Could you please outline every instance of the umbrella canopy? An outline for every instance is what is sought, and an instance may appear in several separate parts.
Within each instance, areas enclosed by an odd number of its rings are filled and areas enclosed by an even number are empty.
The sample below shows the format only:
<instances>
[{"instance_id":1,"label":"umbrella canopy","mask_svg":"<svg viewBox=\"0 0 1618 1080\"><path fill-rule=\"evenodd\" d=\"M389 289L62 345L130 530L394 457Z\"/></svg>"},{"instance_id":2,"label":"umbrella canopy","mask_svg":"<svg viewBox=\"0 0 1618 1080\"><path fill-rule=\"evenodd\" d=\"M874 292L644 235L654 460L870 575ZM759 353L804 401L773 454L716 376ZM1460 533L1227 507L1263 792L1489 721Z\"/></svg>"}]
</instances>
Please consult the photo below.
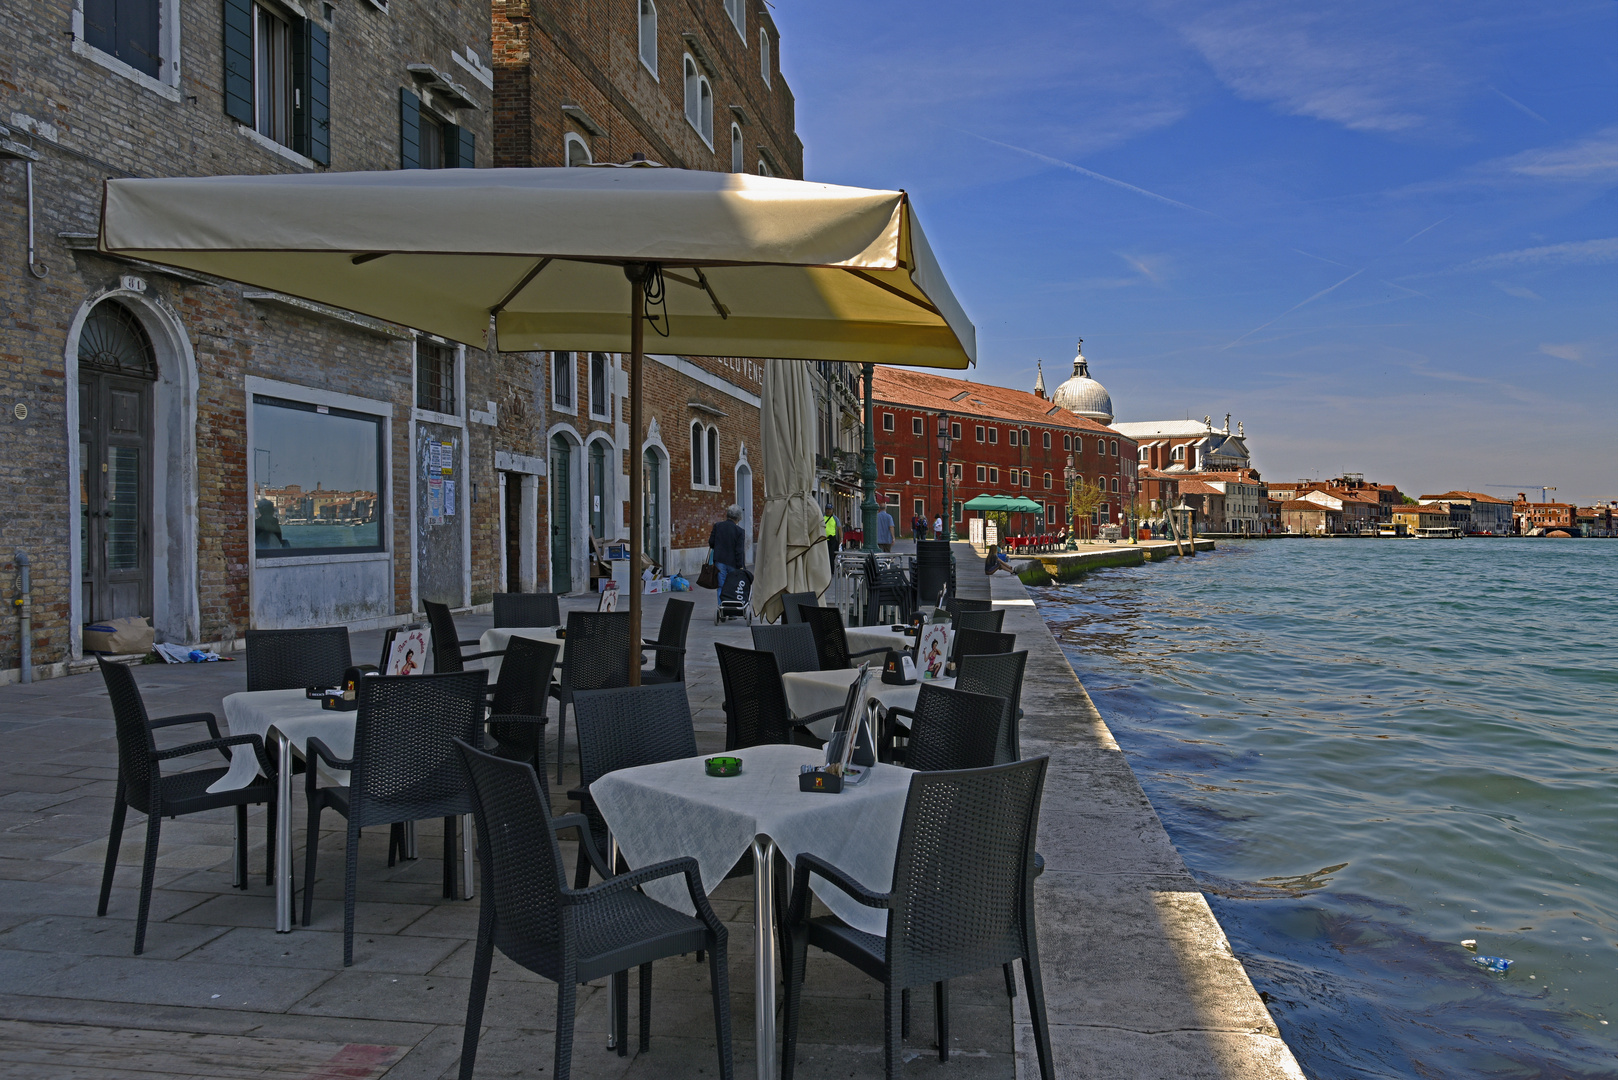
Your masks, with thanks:
<instances>
[{"instance_id":1,"label":"umbrella canopy","mask_svg":"<svg viewBox=\"0 0 1618 1080\"><path fill-rule=\"evenodd\" d=\"M435 170L108 180L104 192L99 250L205 273L356 311L468 343L487 342L504 351L557 350L628 352L630 360L630 432L634 444L644 443L642 372L646 327L651 326L659 352L963 368L975 360L975 332L944 279L904 192L869 190L731 173L628 168ZM630 483L631 565L641 564L642 483ZM641 593L630 594L631 643L641 640ZM631 682L639 683L639 657L631 663Z\"/></svg>"},{"instance_id":2,"label":"umbrella canopy","mask_svg":"<svg viewBox=\"0 0 1618 1080\"><path fill-rule=\"evenodd\" d=\"M816 417L814 398L806 365L770 359L765 366L761 417L766 501L760 539L753 604L764 617L774 620L781 612L783 591L824 593L832 581L830 563L825 548L824 518L810 491L814 484L813 448Z\"/></svg>"},{"instance_id":3,"label":"umbrella canopy","mask_svg":"<svg viewBox=\"0 0 1618 1080\"><path fill-rule=\"evenodd\" d=\"M631 284L619 267L635 262L661 265L664 297L648 296L656 351L697 355L794 358L964 368L975 358L975 332L946 283L905 194L741 174L659 168L540 168L526 169L433 170L111 180L106 185L100 247L105 251L203 272L364 313L468 343L482 343L494 315L499 349L627 352L631 349Z\"/></svg>"}]
</instances>

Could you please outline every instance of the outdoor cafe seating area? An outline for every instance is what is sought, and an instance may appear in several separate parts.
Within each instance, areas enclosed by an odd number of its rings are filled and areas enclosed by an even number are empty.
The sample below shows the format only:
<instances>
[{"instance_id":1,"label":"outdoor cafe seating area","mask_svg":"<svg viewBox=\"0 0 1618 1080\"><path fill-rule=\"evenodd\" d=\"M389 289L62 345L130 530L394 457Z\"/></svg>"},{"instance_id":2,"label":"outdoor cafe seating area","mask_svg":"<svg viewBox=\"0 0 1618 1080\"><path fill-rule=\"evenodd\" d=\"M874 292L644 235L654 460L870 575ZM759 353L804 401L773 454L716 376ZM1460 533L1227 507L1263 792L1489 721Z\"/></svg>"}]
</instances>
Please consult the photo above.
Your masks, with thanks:
<instances>
[{"instance_id":1,"label":"outdoor cafe seating area","mask_svg":"<svg viewBox=\"0 0 1618 1080\"><path fill-rule=\"evenodd\" d=\"M361 843L362 829L385 833L387 866L421 857L441 829L442 896L479 902L458 1075L475 1076L492 963L511 963L556 986L555 1044L525 1050L567 1077L580 1044L574 1037L579 986L606 977L611 1046L629 1052L630 980L637 982L638 1048L655 1051L653 968L700 964L712 1002L712 1058L722 1077L755 1073L754 1062L736 1060L731 1016L736 995L750 995L757 1076L793 1076L803 1024L821 1028L860 1003L814 996L812 955L844 962L879 985L885 1075L901 1073L915 992L931 991L933 1024L926 1052L950 1060L950 983L1001 966L1006 994L1016 994L1019 968L1044 1076L1053 1076L1034 928L1035 833L1046 762L1020 753L1021 690L1027 658L988 601L949 598L941 610L918 601L913 579L881 600L906 622L853 625L815 593L786 594L776 623L754 622L746 644L689 644L693 600L667 598L657 636L634 641L628 612L564 609L548 594L496 595L493 628L463 639L450 609L428 603L428 622L390 631L376 663L354 654L346 627L247 632L244 691L223 698L223 727L212 713L150 718L132 670L102 661L118 736L118 783L98 914L105 914L115 874L128 809L148 816L132 952L143 953L164 819L230 807L236 816L235 883L244 890L259 869L274 886L274 928L341 928L342 966L366 963L374 946L356 927L356 908L389 884L361 871L382 849ZM711 899L731 881L751 884L754 985L734 986L726 956L735 946ZM724 755L699 753L687 664L716 664L723 693ZM249 866L248 807L265 807L265 865ZM171 728L208 736L159 750L153 732ZM199 753L220 755L212 767L175 772L169 764ZM306 808L303 858L295 857L294 805ZM340 876L320 861L323 848L342 855Z\"/></svg>"}]
</instances>

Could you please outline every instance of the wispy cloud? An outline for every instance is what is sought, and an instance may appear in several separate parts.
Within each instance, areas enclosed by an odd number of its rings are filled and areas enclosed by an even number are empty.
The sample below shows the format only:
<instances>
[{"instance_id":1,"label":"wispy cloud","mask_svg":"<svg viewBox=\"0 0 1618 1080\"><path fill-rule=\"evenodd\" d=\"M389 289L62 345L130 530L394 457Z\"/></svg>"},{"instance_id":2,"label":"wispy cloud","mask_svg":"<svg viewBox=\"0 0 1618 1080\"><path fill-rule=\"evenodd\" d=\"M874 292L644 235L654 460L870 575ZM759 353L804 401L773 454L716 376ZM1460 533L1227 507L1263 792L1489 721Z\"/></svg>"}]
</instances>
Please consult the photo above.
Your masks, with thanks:
<instances>
[{"instance_id":1,"label":"wispy cloud","mask_svg":"<svg viewBox=\"0 0 1618 1080\"><path fill-rule=\"evenodd\" d=\"M1547 184L1570 185L1610 185L1618 182L1618 124L1600 129L1579 139L1527 150L1477 163L1452 177L1409 185L1399 190L1404 194L1423 194L1474 189L1508 189Z\"/></svg>"},{"instance_id":2,"label":"wispy cloud","mask_svg":"<svg viewBox=\"0 0 1618 1080\"><path fill-rule=\"evenodd\" d=\"M1519 101L1495 87L1489 87L1494 93L1518 110L1543 124L1550 123L1544 117Z\"/></svg>"},{"instance_id":3,"label":"wispy cloud","mask_svg":"<svg viewBox=\"0 0 1618 1080\"><path fill-rule=\"evenodd\" d=\"M1508 268L1551 268L1565 266L1602 264L1618 260L1618 237L1568 242L1509 251L1483 257L1457 267L1460 272Z\"/></svg>"},{"instance_id":4,"label":"wispy cloud","mask_svg":"<svg viewBox=\"0 0 1618 1080\"><path fill-rule=\"evenodd\" d=\"M1526 287L1507 282L1493 281L1494 286L1508 295L1522 299L1538 301L1544 299L1541 295Z\"/></svg>"},{"instance_id":5,"label":"wispy cloud","mask_svg":"<svg viewBox=\"0 0 1618 1080\"><path fill-rule=\"evenodd\" d=\"M1114 253L1144 278L1155 285L1161 284L1165 275L1167 260L1161 257L1139 256L1133 256L1123 252Z\"/></svg>"},{"instance_id":6,"label":"wispy cloud","mask_svg":"<svg viewBox=\"0 0 1618 1080\"><path fill-rule=\"evenodd\" d=\"M1309 304L1329 294L1365 272L1366 267L1354 272L1330 286L1305 299L1269 321L1247 332L1223 346L1220 351L1227 350Z\"/></svg>"},{"instance_id":7,"label":"wispy cloud","mask_svg":"<svg viewBox=\"0 0 1618 1080\"><path fill-rule=\"evenodd\" d=\"M1177 208L1217 218L1216 214L1126 182L1091 170L1067 161L1027 148L993 139L973 132L957 129L961 133L999 147L1023 154L1035 159Z\"/></svg>"},{"instance_id":8,"label":"wispy cloud","mask_svg":"<svg viewBox=\"0 0 1618 1080\"><path fill-rule=\"evenodd\" d=\"M1542 343L1538 349L1539 353L1586 367L1594 366L1586 355L1586 348L1579 343Z\"/></svg>"}]
</instances>

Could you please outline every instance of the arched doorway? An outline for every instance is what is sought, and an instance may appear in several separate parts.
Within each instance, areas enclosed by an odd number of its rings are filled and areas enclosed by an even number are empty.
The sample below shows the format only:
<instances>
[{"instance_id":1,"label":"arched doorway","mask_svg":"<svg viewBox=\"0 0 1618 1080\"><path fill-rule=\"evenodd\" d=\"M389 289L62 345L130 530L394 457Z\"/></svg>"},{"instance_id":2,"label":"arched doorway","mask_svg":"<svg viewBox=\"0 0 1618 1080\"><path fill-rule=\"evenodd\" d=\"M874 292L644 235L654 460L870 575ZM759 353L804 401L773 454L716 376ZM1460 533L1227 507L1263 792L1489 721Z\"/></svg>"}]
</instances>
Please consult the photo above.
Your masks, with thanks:
<instances>
[{"instance_id":1,"label":"arched doorway","mask_svg":"<svg viewBox=\"0 0 1618 1080\"><path fill-rule=\"evenodd\" d=\"M97 303L85 320L78 339L80 558L81 617L85 623L130 616L153 616L152 480L153 476L153 388L158 378L157 357L151 338L133 311L113 299Z\"/></svg>"},{"instance_id":2,"label":"arched doorway","mask_svg":"<svg viewBox=\"0 0 1618 1080\"><path fill-rule=\"evenodd\" d=\"M643 453L643 534L642 538L643 552L661 566L665 562L662 550L663 522L663 508L660 494L663 488L662 459L657 449L649 447Z\"/></svg>"},{"instance_id":3,"label":"arched doorway","mask_svg":"<svg viewBox=\"0 0 1618 1080\"><path fill-rule=\"evenodd\" d=\"M573 591L572 572L572 445L563 434L555 434L551 440L549 473L551 546L550 551L552 592L567 593Z\"/></svg>"}]
</instances>

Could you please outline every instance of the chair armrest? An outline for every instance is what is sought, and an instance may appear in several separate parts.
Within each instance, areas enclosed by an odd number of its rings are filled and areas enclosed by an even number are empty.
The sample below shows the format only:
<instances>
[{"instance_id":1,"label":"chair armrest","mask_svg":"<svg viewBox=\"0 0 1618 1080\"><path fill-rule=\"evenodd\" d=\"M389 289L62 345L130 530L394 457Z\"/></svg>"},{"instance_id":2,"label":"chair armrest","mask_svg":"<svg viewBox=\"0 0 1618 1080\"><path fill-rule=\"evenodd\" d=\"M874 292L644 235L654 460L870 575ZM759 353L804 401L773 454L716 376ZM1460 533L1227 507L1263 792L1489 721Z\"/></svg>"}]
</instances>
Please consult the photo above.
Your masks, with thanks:
<instances>
[{"instance_id":1,"label":"chair armrest","mask_svg":"<svg viewBox=\"0 0 1618 1080\"><path fill-rule=\"evenodd\" d=\"M687 650L685 646L680 646L661 644L654 642L645 642L642 646L642 651L664 651L684 654Z\"/></svg>"},{"instance_id":2,"label":"chair armrest","mask_svg":"<svg viewBox=\"0 0 1618 1080\"><path fill-rule=\"evenodd\" d=\"M587 816L576 813L558 816L552 819L551 826L553 833L568 828L577 829L580 844L591 864L604 881L611 879L612 874L599 850L595 845Z\"/></svg>"},{"instance_id":3,"label":"chair armrest","mask_svg":"<svg viewBox=\"0 0 1618 1080\"><path fill-rule=\"evenodd\" d=\"M481 639L464 639L457 642L458 645L462 647L473 646L481 647Z\"/></svg>"},{"instance_id":4,"label":"chair armrest","mask_svg":"<svg viewBox=\"0 0 1618 1080\"><path fill-rule=\"evenodd\" d=\"M836 866L813 854L803 853L796 859L794 884L788 915L788 926L797 925L807 919L809 908L810 876L816 873L836 886L863 906L882 909L891 908L892 894L878 894L866 888Z\"/></svg>"},{"instance_id":5,"label":"chair armrest","mask_svg":"<svg viewBox=\"0 0 1618 1080\"><path fill-rule=\"evenodd\" d=\"M503 657L505 654L505 650L494 650L492 651L482 651L474 653L463 653L461 657L462 661L481 659L492 657ZM478 643L473 642L474 645Z\"/></svg>"},{"instance_id":6,"label":"chair armrest","mask_svg":"<svg viewBox=\"0 0 1618 1080\"><path fill-rule=\"evenodd\" d=\"M616 876L584 890L564 892L564 903L586 902L593 898L636 888L650 881L684 873L692 902L698 916L720 941L726 940L727 932L712 908L707 896L702 890L698 865L695 859L687 856L668 860Z\"/></svg>"},{"instance_id":7,"label":"chair armrest","mask_svg":"<svg viewBox=\"0 0 1618 1080\"><path fill-rule=\"evenodd\" d=\"M891 648L887 646L882 646L849 653L850 661L857 657L881 654L885 655Z\"/></svg>"},{"instance_id":8,"label":"chair armrest","mask_svg":"<svg viewBox=\"0 0 1618 1080\"><path fill-rule=\"evenodd\" d=\"M485 722L489 724L497 723L512 724L526 724L547 725L549 721L547 715L521 714L492 714L487 716Z\"/></svg>"},{"instance_id":9,"label":"chair armrest","mask_svg":"<svg viewBox=\"0 0 1618 1080\"><path fill-rule=\"evenodd\" d=\"M315 763L316 757L320 759L331 768L352 771L355 767L354 759L340 759L319 737L310 737L307 741L305 752L306 759L311 765ZM312 767L309 771L310 776L315 775Z\"/></svg>"},{"instance_id":10,"label":"chair armrest","mask_svg":"<svg viewBox=\"0 0 1618 1080\"><path fill-rule=\"evenodd\" d=\"M838 706L801 717L794 714L789 715L789 721L796 726L805 726L827 718L842 714L843 706Z\"/></svg>"},{"instance_id":11,"label":"chair armrest","mask_svg":"<svg viewBox=\"0 0 1618 1080\"><path fill-rule=\"evenodd\" d=\"M231 755L228 748L239 745L252 745L261 767L267 775L273 773L273 768L265 753L261 737L256 734L240 734L231 736L195 742L152 753L151 760L159 761L183 757L210 749L219 749L228 759Z\"/></svg>"},{"instance_id":12,"label":"chair armrest","mask_svg":"<svg viewBox=\"0 0 1618 1080\"><path fill-rule=\"evenodd\" d=\"M148 729L152 730L189 723L206 723L210 734L210 738L217 739L222 737L218 727L216 715L210 712L199 712L187 714L176 715L149 720L147 725Z\"/></svg>"}]
</instances>

